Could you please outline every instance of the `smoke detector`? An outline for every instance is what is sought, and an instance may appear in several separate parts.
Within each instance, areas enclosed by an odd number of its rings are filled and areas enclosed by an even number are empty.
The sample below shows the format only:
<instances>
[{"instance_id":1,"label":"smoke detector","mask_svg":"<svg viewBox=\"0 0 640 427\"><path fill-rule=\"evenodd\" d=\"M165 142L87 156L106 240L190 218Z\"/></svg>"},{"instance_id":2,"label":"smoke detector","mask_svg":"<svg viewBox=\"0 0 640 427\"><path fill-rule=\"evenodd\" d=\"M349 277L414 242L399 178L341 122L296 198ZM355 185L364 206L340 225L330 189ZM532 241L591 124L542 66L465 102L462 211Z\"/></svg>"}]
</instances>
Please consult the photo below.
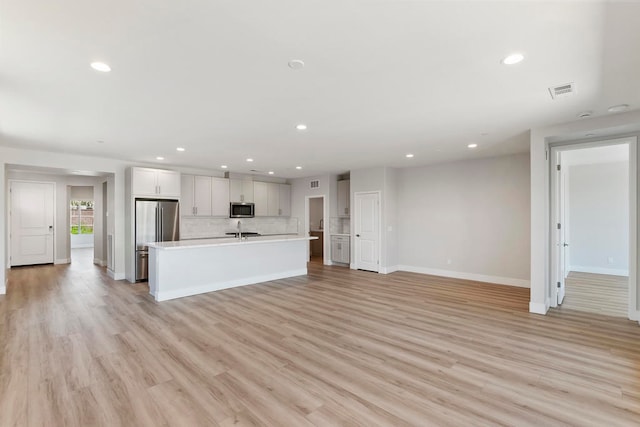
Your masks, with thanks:
<instances>
[{"instance_id":1,"label":"smoke detector","mask_svg":"<svg viewBox=\"0 0 640 427\"><path fill-rule=\"evenodd\" d=\"M554 100L559 98L563 98L574 94L576 90L574 83L566 83L568 84L559 85L548 89L551 96Z\"/></svg>"}]
</instances>

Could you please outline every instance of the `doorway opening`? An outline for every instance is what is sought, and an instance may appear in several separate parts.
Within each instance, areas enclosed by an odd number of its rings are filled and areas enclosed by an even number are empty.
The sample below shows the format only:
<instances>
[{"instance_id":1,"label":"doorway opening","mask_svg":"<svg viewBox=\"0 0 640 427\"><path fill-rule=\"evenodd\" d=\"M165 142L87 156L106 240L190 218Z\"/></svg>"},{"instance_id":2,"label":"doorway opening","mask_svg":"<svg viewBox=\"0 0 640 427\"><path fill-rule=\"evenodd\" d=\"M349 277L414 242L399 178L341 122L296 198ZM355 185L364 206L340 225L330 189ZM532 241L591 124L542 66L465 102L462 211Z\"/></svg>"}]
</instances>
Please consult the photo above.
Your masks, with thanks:
<instances>
[{"instance_id":1,"label":"doorway opening","mask_svg":"<svg viewBox=\"0 0 640 427\"><path fill-rule=\"evenodd\" d=\"M307 212L308 236L317 237L317 239L309 241L309 262L324 263L324 258L325 252L324 248L325 244L325 236L324 229L325 219L324 208L325 210L324 196L320 196L316 197L307 197Z\"/></svg>"},{"instance_id":2,"label":"doorway opening","mask_svg":"<svg viewBox=\"0 0 640 427\"><path fill-rule=\"evenodd\" d=\"M552 233L551 240L551 306L628 318L635 318L635 285L636 263L636 243L635 232L636 210L636 164L630 159L635 158L635 140L622 139L608 141L557 146L551 147L551 209Z\"/></svg>"},{"instance_id":3,"label":"doorway opening","mask_svg":"<svg viewBox=\"0 0 640 427\"><path fill-rule=\"evenodd\" d=\"M69 186L69 226L70 248L71 263L83 263L92 264L94 257L95 234L94 236L95 210L94 191L93 186Z\"/></svg>"}]
</instances>

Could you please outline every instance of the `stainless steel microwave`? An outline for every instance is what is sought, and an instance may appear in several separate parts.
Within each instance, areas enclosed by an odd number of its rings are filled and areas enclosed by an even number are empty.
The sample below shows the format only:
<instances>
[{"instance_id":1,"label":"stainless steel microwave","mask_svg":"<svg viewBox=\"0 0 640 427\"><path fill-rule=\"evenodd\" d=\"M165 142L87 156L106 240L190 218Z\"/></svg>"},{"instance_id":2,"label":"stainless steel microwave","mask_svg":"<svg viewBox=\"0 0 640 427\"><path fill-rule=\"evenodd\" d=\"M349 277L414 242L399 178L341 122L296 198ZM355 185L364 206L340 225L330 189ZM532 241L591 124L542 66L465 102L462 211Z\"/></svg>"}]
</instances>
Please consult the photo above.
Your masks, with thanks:
<instances>
[{"instance_id":1,"label":"stainless steel microwave","mask_svg":"<svg viewBox=\"0 0 640 427\"><path fill-rule=\"evenodd\" d=\"M230 211L229 218L253 218L255 215L255 207L254 203L234 202L230 202Z\"/></svg>"}]
</instances>

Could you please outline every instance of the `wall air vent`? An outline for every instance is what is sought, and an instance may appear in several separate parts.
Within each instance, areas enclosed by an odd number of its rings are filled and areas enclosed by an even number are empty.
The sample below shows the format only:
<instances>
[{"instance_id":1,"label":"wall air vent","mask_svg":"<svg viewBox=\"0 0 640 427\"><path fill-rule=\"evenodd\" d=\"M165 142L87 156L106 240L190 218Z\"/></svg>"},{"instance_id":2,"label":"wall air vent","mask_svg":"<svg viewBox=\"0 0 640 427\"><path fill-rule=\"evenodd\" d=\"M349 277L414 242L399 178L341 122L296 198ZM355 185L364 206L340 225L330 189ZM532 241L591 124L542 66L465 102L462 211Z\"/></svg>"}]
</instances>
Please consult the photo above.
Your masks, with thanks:
<instances>
[{"instance_id":1,"label":"wall air vent","mask_svg":"<svg viewBox=\"0 0 640 427\"><path fill-rule=\"evenodd\" d=\"M565 84L549 88L549 92L552 98L552 99L556 99L566 97L574 94L576 89L574 83Z\"/></svg>"},{"instance_id":2,"label":"wall air vent","mask_svg":"<svg viewBox=\"0 0 640 427\"><path fill-rule=\"evenodd\" d=\"M312 180L314 181L310 181L310 188L313 189L318 189L319 187L319 180Z\"/></svg>"}]
</instances>

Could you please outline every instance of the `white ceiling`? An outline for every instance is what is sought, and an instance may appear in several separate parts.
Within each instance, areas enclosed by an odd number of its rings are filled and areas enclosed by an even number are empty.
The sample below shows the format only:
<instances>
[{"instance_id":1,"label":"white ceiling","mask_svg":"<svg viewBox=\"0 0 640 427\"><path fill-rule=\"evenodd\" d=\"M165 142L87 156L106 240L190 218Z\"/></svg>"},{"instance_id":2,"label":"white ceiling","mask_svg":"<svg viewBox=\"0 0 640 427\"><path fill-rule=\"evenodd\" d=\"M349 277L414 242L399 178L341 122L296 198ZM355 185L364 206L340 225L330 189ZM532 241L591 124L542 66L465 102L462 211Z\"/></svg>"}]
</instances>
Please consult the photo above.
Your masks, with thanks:
<instances>
[{"instance_id":1,"label":"white ceiling","mask_svg":"<svg viewBox=\"0 0 640 427\"><path fill-rule=\"evenodd\" d=\"M111 157L162 165L214 169L225 163L234 172L275 170L277 176L290 178L374 166L412 166L452 160L528 151L527 129L575 120L579 111L592 110L596 116L607 114L607 106L625 103L636 109L640 104L640 2L499 1L305 0L242 1L188 0L169 2L154 0L115 0L100 2L81 0L4 0L1 5L0 86L0 144ZM576 95L552 101L546 88L570 82L576 84ZM514 50L525 54L524 62L508 68L499 61ZM99 60L111 64L112 72L104 75L91 69L88 63ZM293 58L305 60L306 68L294 71L286 65ZM299 122L309 125L305 133L294 129ZM480 144L474 151L465 147L471 141ZM179 146L187 148L183 154L174 149Z\"/></svg>"}]
</instances>

